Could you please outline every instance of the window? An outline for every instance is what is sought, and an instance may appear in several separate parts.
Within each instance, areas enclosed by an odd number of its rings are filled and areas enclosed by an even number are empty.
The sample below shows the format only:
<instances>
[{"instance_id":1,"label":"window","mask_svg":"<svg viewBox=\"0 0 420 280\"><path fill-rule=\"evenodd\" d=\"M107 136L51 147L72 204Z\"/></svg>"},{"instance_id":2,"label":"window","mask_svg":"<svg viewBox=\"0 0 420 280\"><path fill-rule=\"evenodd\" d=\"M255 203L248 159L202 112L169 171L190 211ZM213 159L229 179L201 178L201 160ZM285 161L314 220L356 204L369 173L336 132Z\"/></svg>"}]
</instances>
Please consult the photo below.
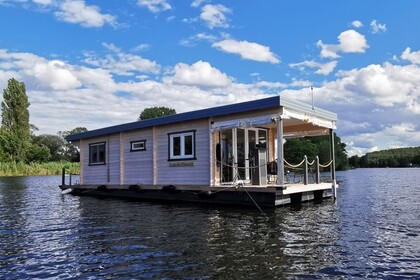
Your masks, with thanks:
<instances>
[{"instance_id":1,"label":"window","mask_svg":"<svg viewBox=\"0 0 420 280\"><path fill-rule=\"evenodd\" d=\"M105 165L106 163L105 143L106 142L100 142L102 143L97 143L89 144L89 165Z\"/></svg>"},{"instance_id":2,"label":"window","mask_svg":"<svg viewBox=\"0 0 420 280\"><path fill-rule=\"evenodd\" d=\"M137 141L132 141L130 142L131 146L130 152L131 150L131 152L140 151L145 151L146 149L146 140L139 140Z\"/></svg>"},{"instance_id":3,"label":"window","mask_svg":"<svg viewBox=\"0 0 420 280\"><path fill-rule=\"evenodd\" d=\"M169 160L182 160L195 159L195 131L188 131L184 132L172 133L168 134L169 138Z\"/></svg>"}]
</instances>

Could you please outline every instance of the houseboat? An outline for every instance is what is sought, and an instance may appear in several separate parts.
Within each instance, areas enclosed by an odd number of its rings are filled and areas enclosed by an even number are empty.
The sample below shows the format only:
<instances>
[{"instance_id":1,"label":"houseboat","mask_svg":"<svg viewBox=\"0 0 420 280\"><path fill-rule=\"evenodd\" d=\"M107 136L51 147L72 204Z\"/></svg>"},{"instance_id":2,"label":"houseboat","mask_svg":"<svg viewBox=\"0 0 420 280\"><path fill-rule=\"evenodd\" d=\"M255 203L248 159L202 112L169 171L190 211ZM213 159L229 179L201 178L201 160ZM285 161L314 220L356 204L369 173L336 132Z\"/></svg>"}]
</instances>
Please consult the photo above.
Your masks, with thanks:
<instances>
[{"instance_id":1,"label":"houseboat","mask_svg":"<svg viewBox=\"0 0 420 280\"><path fill-rule=\"evenodd\" d=\"M298 101L279 96L273 96L268 98L205 109L107 127L68 136L67 140L76 145L80 150L80 179L69 184L63 175L61 189L76 195L88 195L127 198L131 199L175 201L272 207L285 204L329 197L335 198L337 185L335 176L334 153L334 131L337 119L336 114ZM304 157L301 163L290 164L284 157L283 145L288 138L318 136L329 134L331 157L329 162L320 163L318 159L310 162Z\"/></svg>"}]
</instances>

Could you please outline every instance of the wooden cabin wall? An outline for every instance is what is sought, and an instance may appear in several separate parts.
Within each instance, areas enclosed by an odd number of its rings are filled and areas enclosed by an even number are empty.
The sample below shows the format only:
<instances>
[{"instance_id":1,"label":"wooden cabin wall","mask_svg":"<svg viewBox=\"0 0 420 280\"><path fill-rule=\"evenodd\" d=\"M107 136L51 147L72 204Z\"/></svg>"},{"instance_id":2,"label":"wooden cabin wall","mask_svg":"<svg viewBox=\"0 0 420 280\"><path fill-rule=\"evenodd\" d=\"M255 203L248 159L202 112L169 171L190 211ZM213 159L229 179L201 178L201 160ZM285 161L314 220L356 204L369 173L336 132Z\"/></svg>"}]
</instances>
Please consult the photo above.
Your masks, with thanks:
<instances>
[{"instance_id":1,"label":"wooden cabin wall","mask_svg":"<svg viewBox=\"0 0 420 280\"><path fill-rule=\"evenodd\" d=\"M81 173L83 177L82 180L83 184L120 184L120 141L119 134L112 135L85 140L82 143L81 152L83 153L81 167L83 169ZM105 142L106 150L106 165L89 165L89 144L98 143L99 142Z\"/></svg>"},{"instance_id":2,"label":"wooden cabin wall","mask_svg":"<svg viewBox=\"0 0 420 280\"><path fill-rule=\"evenodd\" d=\"M123 183L131 185L132 184L144 184L149 185L153 184L153 131L151 127L150 129L140 130L132 132L122 134L123 142ZM146 140L146 151L131 151L131 141L139 141L141 140Z\"/></svg>"},{"instance_id":3,"label":"wooden cabin wall","mask_svg":"<svg viewBox=\"0 0 420 280\"><path fill-rule=\"evenodd\" d=\"M157 178L156 184L161 185L180 185L184 184L189 185L210 185L210 151L209 147L210 143L209 121L206 119L200 120L157 127ZM169 150L168 145L168 133L173 133L187 131L191 131L192 130L196 130L195 138L196 152L196 160L168 161L168 154ZM171 166L171 163L178 163L183 161L186 165L193 164L193 166Z\"/></svg>"}]
</instances>

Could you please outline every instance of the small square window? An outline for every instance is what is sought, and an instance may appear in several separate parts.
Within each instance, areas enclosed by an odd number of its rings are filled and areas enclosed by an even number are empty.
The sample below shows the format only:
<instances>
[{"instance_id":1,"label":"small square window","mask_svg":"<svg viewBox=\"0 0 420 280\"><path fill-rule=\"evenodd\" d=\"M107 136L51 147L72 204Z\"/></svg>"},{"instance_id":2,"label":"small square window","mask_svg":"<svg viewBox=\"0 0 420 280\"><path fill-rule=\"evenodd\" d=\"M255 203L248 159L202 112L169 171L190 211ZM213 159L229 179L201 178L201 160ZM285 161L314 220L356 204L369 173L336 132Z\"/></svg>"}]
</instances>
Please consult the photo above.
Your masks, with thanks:
<instances>
[{"instance_id":1,"label":"small square window","mask_svg":"<svg viewBox=\"0 0 420 280\"><path fill-rule=\"evenodd\" d=\"M146 140L139 140L137 141L132 141L130 142L131 146L130 152L131 150L131 152L138 151L145 151L146 149Z\"/></svg>"}]
</instances>

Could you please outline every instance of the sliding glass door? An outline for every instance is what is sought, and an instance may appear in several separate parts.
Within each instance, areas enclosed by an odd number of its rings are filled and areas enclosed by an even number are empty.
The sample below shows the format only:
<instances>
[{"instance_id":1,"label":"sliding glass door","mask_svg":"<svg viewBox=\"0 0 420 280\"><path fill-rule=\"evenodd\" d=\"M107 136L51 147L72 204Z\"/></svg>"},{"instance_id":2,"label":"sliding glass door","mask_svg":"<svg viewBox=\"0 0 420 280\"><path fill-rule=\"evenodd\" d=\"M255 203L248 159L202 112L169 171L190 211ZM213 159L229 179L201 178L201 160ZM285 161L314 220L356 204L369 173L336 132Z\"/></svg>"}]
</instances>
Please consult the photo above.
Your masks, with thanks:
<instances>
[{"instance_id":1,"label":"sliding glass door","mask_svg":"<svg viewBox=\"0 0 420 280\"><path fill-rule=\"evenodd\" d=\"M266 167L267 159L267 130L263 129L251 128L244 129L238 128L220 131L220 148L216 150L219 154L220 162L218 162L218 166L220 166L221 182L224 183L231 183L241 180L248 184L257 185L265 185L267 181L267 171Z\"/></svg>"}]
</instances>

